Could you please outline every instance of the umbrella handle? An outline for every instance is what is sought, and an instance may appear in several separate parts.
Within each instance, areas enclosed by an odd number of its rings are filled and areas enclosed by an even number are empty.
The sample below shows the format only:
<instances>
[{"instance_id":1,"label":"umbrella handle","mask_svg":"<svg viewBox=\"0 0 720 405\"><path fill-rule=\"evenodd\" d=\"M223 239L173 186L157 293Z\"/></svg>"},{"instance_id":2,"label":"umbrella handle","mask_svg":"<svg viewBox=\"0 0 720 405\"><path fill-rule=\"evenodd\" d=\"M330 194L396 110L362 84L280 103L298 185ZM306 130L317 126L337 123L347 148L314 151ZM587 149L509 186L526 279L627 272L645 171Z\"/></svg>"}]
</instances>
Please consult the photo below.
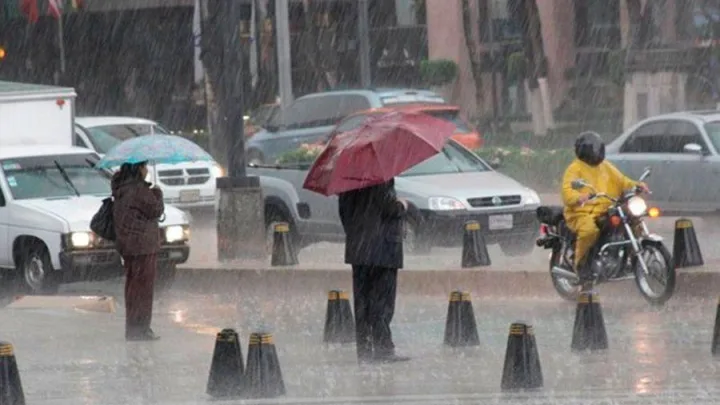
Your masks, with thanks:
<instances>
[{"instance_id":1,"label":"umbrella handle","mask_svg":"<svg viewBox=\"0 0 720 405\"><path fill-rule=\"evenodd\" d=\"M158 222L161 223L165 221L166 217L165 213L163 213L159 219Z\"/></svg>"}]
</instances>

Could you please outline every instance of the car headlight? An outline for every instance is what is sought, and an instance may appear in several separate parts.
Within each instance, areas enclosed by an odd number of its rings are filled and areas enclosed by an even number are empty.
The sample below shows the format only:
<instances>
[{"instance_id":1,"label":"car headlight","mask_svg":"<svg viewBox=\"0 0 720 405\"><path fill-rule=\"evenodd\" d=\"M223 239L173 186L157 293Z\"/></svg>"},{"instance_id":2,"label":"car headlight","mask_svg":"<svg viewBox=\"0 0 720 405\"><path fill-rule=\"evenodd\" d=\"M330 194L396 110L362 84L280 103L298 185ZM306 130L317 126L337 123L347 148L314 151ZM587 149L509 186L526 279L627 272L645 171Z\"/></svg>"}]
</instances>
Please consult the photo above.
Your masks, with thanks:
<instances>
[{"instance_id":1,"label":"car headlight","mask_svg":"<svg viewBox=\"0 0 720 405\"><path fill-rule=\"evenodd\" d=\"M218 165L216 165L212 167L211 172L213 176L214 177L219 178L224 176L224 171L222 167Z\"/></svg>"},{"instance_id":2,"label":"car headlight","mask_svg":"<svg viewBox=\"0 0 720 405\"><path fill-rule=\"evenodd\" d=\"M523 203L526 205L539 205L540 203L540 198L538 194L534 191L530 189L528 189L526 194L523 197Z\"/></svg>"},{"instance_id":3,"label":"car headlight","mask_svg":"<svg viewBox=\"0 0 720 405\"><path fill-rule=\"evenodd\" d=\"M87 248L91 246L93 239L91 233L87 232L72 232L69 239L72 247L75 248Z\"/></svg>"},{"instance_id":4,"label":"car headlight","mask_svg":"<svg viewBox=\"0 0 720 405\"><path fill-rule=\"evenodd\" d=\"M632 215L637 217L642 215L646 212L647 208L647 204L643 198L636 196L629 199L627 205L629 211Z\"/></svg>"},{"instance_id":5,"label":"car headlight","mask_svg":"<svg viewBox=\"0 0 720 405\"><path fill-rule=\"evenodd\" d=\"M437 211L456 210L465 209L466 207L458 200L453 198L447 197L430 197L428 201L428 205L431 210Z\"/></svg>"},{"instance_id":6,"label":"car headlight","mask_svg":"<svg viewBox=\"0 0 720 405\"><path fill-rule=\"evenodd\" d=\"M175 226L169 226L165 228L165 238L166 242L171 243L175 243L189 240L189 226L173 225Z\"/></svg>"}]
</instances>

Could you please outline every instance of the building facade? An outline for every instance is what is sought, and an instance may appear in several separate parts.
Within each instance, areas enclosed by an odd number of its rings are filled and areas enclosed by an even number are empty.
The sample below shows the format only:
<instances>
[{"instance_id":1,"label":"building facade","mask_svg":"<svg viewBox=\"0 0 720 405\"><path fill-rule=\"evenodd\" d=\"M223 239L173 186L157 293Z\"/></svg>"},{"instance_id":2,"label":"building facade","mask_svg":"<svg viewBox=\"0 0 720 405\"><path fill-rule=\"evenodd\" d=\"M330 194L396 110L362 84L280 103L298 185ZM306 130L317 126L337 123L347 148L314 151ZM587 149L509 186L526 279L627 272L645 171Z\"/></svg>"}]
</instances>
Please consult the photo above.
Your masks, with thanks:
<instances>
[{"instance_id":1,"label":"building facade","mask_svg":"<svg viewBox=\"0 0 720 405\"><path fill-rule=\"evenodd\" d=\"M617 109L627 97L626 83L635 80L625 72L629 59L620 51L632 45L634 29L639 26L636 15L631 13L632 0L537 0L547 72L551 105L556 114L575 114L584 107ZM515 17L515 7L522 6L523 0L469 0L473 33L478 49L483 77L483 93L488 95L481 106L476 106L474 82L464 33L461 0L426 0L429 59L450 59L459 63L459 77L448 95L471 116L486 116L495 114L504 117L528 115L528 107L524 100L524 86L513 82L511 54L523 51L522 30ZM649 28L643 28L649 38L647 46L657 53L669 49L707 49L716 46L715 38L720 38L720 9L715 2L703 0L638 0L638 4ZM708 83L700 83L715 75L707 73L709 52L694 53L696 72L686 66L683 75L662 79L663 84L674 88L668 94L683 95L691 106L704 106L711 102L713 91ZM490 102L493 83L496 87L497 103ZM684 108L685 104L680 103L666 108ZM672 67L656 66L661 70L677 70Z\"/></svg>"}]
</instances>

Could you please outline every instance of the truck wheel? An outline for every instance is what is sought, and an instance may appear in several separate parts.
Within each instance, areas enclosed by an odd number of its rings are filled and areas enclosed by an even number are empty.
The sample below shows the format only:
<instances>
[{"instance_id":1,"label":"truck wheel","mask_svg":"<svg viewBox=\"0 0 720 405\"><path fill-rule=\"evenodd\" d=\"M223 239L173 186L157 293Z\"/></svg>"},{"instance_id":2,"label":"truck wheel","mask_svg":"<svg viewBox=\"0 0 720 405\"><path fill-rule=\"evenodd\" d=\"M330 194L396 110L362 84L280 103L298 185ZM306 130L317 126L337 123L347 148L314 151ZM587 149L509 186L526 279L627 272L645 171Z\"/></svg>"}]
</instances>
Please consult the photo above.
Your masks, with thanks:
<instances>
[{"instance_id":1,"label":"truck wheel","mask_svg":"<svg viewBox=\"0 0 720 405\"><path fill-rule=\"evenodd\" d=\"M165 263L158 265L155 282L155 291L159 293L165 292L171 288L173 284L176 277L177 269L176 264Z\"/></svg>"},{"instance_id":2,"label":"truck wheel","mask_svg":"<svg viewBox=\"0 0 720 405\"><path fill-rule=\"evenodd\" d=\"M60 282L60 273L55 271L52 266L48 250L42 243L34 242L21 247L20 257L16 267L21 289L32 294L45 295L56 294L59 288Z\"/></svg>"},{"instance_id":3,"label":"truck wheel","mask_svg":"<svg viewBox=\"0 0 720 405\"><path fill-rule=\"evenodd\" d=\"M406 254L418 255L427 254L431 253L432 248L431 244L426 240L428 239L422 237L416 223L412 221L405 221L404 226L405 225L403 243Z\"/></svg>"},{"instance_id":4,"label":"truck wheel","mask_svg":"<svg viewBox=\"0 0 720 405\"><path fill-rule=\"evenodd\" d=\"M500 248L505 255L510 257L523 256L530 254L534 250L535 246L534 240L534 235L531 235L531 237L523 236L517 238L517 240L508 240L499 242Z\"/></svg>"}]
</instances>

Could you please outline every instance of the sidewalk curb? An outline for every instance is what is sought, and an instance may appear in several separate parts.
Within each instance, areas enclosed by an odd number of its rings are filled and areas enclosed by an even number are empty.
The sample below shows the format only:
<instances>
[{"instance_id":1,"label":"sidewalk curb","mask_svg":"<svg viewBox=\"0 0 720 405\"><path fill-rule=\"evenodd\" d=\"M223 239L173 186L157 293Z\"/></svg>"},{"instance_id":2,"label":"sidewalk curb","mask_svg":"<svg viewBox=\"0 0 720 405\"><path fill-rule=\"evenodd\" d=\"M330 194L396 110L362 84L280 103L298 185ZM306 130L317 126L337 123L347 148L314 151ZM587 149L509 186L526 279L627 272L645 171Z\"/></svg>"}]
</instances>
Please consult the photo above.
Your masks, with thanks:
<instances>
[{"instance_id":1,"label":"sidewalk curb","mask_svg":"<svg viewBox=\"0 0 720 405\"><path fill-rule=\"evenodd\" d=\"M178 268L175 287L192 291L216 291L235 290L252 292L256 290L273 291L285 291L289 289L321 294L331 289L338 289L352 290L351 269L306 269L296 268L242 269ZM473 292L482 292L482 297L512 297L535 298L543 296L557 296L551 281L549 273L544 271L508 271L473 269L452 269L450 270L400 270L398 276L399 290L405 294L437 295L444 296L454 289L461 289ZM720 286L720 272L700 269L678 269L675 295L684 298L709 298L716 299ZM613 282L600 285L597 289L604 295L639 295L635 281L627 280L622 282Z\"/></svg>"}]
</instances>

